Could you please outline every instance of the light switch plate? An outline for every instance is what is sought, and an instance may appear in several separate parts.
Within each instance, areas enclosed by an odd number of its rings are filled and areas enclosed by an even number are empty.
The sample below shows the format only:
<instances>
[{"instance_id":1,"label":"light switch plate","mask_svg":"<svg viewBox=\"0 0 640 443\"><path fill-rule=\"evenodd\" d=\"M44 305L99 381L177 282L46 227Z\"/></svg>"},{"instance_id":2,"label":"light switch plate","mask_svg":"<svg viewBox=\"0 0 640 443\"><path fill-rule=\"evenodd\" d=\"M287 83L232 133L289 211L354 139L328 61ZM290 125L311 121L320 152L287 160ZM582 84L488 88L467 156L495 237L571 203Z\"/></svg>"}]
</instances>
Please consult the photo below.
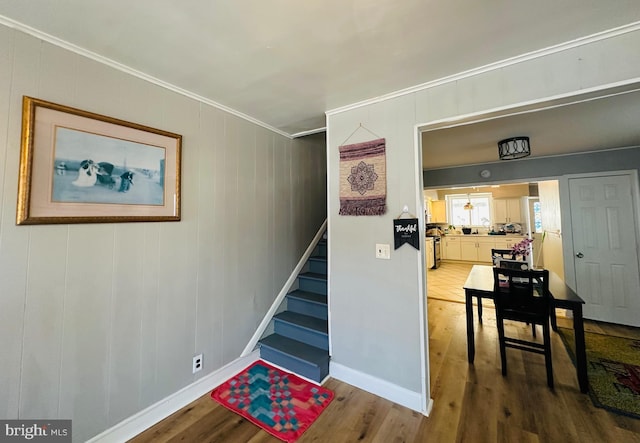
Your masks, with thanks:
<instances>
[{"instance_id":1,"label":"light switch plate","mask_svg":"<svg viewBox=\"0 0 640 443\"><path fill-rule=\"evenodd\" d=\"M376 244L376 258L381 259L390 259L390 245L388 244Z\"/></svg>"}]
</instances>

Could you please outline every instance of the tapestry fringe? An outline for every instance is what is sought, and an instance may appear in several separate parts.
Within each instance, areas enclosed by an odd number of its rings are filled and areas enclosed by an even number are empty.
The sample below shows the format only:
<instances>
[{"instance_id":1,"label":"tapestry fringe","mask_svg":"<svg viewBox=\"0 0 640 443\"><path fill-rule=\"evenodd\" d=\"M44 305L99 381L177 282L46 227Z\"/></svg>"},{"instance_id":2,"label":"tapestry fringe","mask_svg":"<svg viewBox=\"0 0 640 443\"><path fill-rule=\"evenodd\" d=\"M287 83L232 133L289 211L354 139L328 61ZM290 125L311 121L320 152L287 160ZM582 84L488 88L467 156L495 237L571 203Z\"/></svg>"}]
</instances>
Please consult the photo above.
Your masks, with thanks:
<instances>
[{"instance_id":1,"label":"tapestry fringe","mask_svg":"<svg viewBox=\"0 0 640 443\"><path fill-rule=\"evenodd\" d=\"M365 216L382 215L386 214L386 205L373 207L359 207L355 205L343 205L339 211L339 215Z\"/></svg>"}]
</instances>

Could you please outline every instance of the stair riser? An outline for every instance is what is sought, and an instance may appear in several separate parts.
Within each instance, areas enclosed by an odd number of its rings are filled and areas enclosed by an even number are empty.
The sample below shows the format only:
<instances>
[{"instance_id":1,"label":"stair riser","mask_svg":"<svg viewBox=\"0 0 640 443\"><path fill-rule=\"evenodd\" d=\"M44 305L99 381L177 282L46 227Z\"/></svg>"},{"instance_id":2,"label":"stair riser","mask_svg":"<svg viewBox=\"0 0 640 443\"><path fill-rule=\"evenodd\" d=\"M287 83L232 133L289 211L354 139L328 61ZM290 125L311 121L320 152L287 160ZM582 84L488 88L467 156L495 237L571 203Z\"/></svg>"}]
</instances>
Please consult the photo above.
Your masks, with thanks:
<instances>
[{"instance_id":1,"label":"stair riser","mask_svg":"<svg viewBox=\"0 0 640 443\"><path fill-rule=\"evenodd\" d=\"M305 291L310 292L327 295L327 282L319 280L306 278L302 276L298 276L299 285L299 289Z\"/></svg>"},{"instance_id":2,"label":"stair riser","mask_svg":"<svg viewBox=\"0 0 640 443\"><path fill-rule=\"evenodd\" d=\"M320 333L303 328L301 328L296 325L286 322L280 321L279 319L275 319L274 324L274 329L275 333L316 347L321 349L328 350L328 338L327 334Z\"/></svg>"},{"instance_id":3,"label":"stair riser","mask_svg":"<svg viewBox=\"0 0 640 443\"><path fill-rule=\"evenodd\" d=\"M319 256L326 257L327 255L327 247L326 243L319 243L317 247L317 255Z\"/></svg>"},{"instance_id":4,"label":"stair riser","mask_svg":"<svg viewBox=\"0 0 640 443\"><path fill-rule=\"evenodd\" d=\"M310 316L321 319L326 320L328 319L327 306L321 304L310 302L303 300L292 298L287 298L287 309L290 311Z\"/></svg>"},{"instance_id":5,"label":"stair riser","mask_svg":"<svg viewBox=\"0 0 640 443\"><path fill-rule=\"evenodd\" d=\"M269 347L261 346L260 351L261 358L307 378L315 381L319 383L328 375L329 369L329 365L328 358L320 367L291 357L279 351Z\"/></svg>"},{"instance_id":6,"label":"stair riser","mask_svg":"<svg viewBox=\"0 0 640 443\"><path fill-rule=\"evenodd\" d=\"M327 263L325 260L319 261L321 260L316 260L310 259L308 263L309 263L309 271L315 273L327 275Z\"/></svg>"}]
</instances>

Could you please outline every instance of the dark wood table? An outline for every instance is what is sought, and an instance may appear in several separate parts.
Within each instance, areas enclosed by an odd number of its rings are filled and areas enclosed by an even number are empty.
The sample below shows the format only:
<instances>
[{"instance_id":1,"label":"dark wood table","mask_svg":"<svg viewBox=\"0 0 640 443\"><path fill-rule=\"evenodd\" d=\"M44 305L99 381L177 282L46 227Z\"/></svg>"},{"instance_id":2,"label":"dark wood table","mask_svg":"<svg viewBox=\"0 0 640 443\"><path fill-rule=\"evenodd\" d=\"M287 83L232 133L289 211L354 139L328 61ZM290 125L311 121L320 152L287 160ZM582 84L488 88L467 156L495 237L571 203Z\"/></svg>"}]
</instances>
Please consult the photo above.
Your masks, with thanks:
<instances>
[{"instance_id":1,"label":"dark wood table","mask_svg":"<svg viewBox=\"0 0 640 443\"><path fill-rule=\"evenodd\" d=\"M557 332L557 323L555 315L555 308L571 310L573 315L573 325L575 337L576 363L577 376L581 392L588 393L587 367L582 306L585 302L559 277L555 273L549 272L549 289L552 298L553 308L551 318L552 329ZM473 314L473 296L478 300L479 313L481 317L481 302L483 298L494 299L493 289L494 281L492 266L486 265L474 265L464 285L465 293L467 329L468 359L469 363L473 365L475 354L474 323Z\"/></svg>"}]
</instances>

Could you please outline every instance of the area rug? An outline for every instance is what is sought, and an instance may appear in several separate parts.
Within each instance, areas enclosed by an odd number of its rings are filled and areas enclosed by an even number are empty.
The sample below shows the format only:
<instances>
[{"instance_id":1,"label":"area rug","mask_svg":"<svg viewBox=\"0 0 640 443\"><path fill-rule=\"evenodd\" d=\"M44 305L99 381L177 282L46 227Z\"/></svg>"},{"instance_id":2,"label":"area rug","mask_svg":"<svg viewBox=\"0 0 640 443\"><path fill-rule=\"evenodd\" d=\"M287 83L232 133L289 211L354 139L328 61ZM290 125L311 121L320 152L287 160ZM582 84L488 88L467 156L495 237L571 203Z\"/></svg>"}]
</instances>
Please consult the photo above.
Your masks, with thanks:
<instances>
[{"instance_id":1,"label":"area rug","mask_svg":"<svg viewBox=\"0 0 640 443\"><path fill-rule=\"evenodd\" d=\"M636 418L640 418L640 341L626 338L595 333L585 332L589 393L594 405L617 413ZM575 345L573 329L557 328L572 360L575 366Z\"/></svg>"},{"instance_id":2,"label":"area rug","mask_svg":"<svg viewBox=\"0 0 640 443\"><path fill-rule=\"evenodd\" d=\"M386 213L386 171L385 138L360 143L340 146L340 182L339 189L340 207L339 214L360 216L379 215Z\"/></svg>"},{"instance_id":3,"label":"area rug","mask_svg":"<svg viewBox=\"0 0 640 443\"><path fill-rule=\"evenodd\" d=\"M280 440L287 442L295 442L319 416L332 400L334 396L332 391L308 382L297 376L283 371L259 360L213 390L211 397L230 410L244 417Z\"/></svg>"}]
</instances>

